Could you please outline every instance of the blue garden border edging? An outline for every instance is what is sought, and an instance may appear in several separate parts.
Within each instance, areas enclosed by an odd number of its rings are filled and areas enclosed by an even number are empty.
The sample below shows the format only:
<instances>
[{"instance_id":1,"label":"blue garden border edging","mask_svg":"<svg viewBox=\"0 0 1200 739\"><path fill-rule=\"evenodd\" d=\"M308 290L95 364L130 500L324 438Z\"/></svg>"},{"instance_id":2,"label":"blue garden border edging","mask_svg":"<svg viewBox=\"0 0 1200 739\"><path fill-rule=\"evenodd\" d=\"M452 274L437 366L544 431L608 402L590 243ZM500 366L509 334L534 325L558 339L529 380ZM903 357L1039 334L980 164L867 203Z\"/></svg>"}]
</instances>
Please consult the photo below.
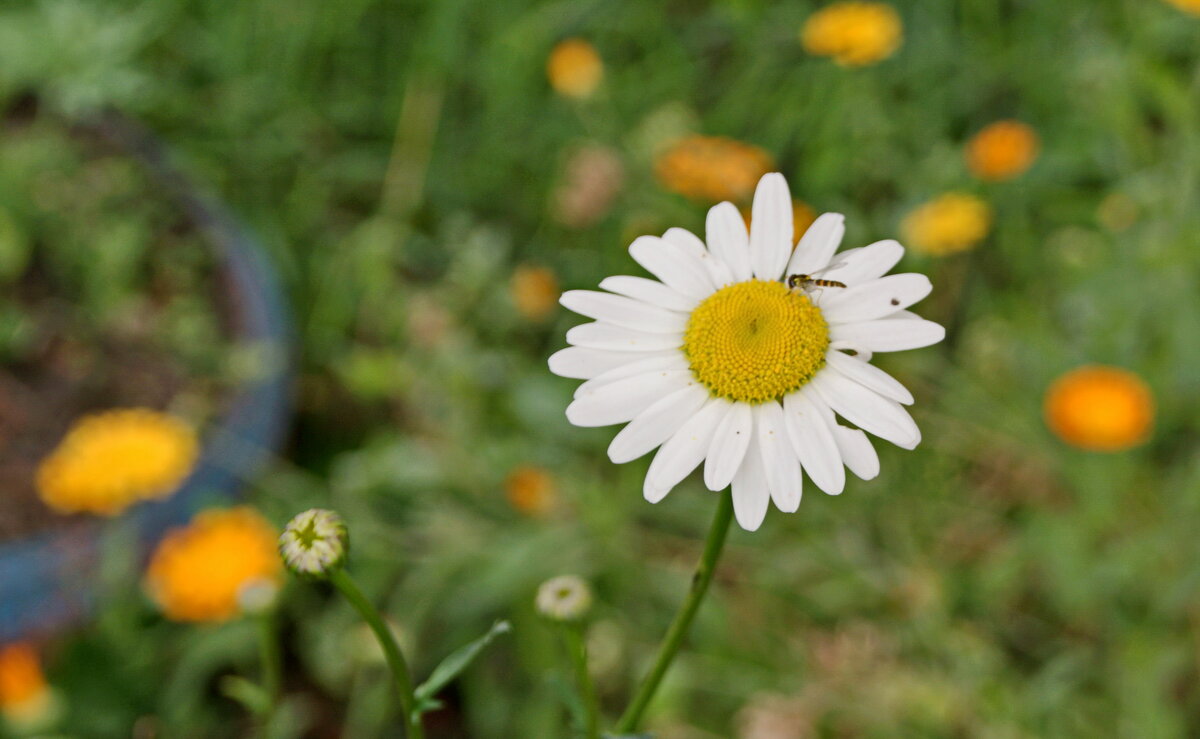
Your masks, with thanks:
<instances>
[{"instance_id":1,"label":"blue garden border edging","mask_svg":"<svg viewBox=\"0 0 1200 739\"><path fill-rule=\"evenodd\" d=\"M220 498L231 499L281 442L290 416L291 326L287 305L275 273L260 245L218 201L209 197L170 164L165 149L148 130L119 113L107 112L76 126L81 134L99 137L142 164L154 180L187 214L194 226L205 235L216 253L222 274L229 286L236 341L251 345L264 359L265 371L236 390L224 414L204 438L204 448L194 471L174 495L163 501L140 504L127 515L143 552L169 528L185 523L204 504ZM0 644L53 632L83 618L90 612L103 521L85 521L17 542L0 545Z\"/></svg>"}]
</instances>

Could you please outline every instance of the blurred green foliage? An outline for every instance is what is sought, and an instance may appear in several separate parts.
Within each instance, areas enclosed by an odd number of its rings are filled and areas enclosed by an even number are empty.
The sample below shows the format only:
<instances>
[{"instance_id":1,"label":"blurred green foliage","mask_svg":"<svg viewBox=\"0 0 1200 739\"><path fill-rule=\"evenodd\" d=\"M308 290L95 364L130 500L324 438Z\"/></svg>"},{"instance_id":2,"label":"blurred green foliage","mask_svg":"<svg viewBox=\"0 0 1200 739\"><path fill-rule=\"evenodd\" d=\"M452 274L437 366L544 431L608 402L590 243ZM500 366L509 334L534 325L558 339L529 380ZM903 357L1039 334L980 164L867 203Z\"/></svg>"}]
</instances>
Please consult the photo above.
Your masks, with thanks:
<instances>
[{"instance_id":1,"label":"blurred green foliage","mask_svg":"<svg viewBox=\"0 0 1200 739\"><path fill-rule=\"evenodd\" d=\"M258 481L252 500L280 523L309 504L337 508L352 525L355 570L396 622L418 676L502 617L515 627L442 696L450 708L430 720L432 736L549 737L566 735L568 671L554 633L533 614L532 593L541 580L569 570L592 580L599 596L591 639L602 703L615 715L683 594L713 498L691 479L655 508L638 495L647 459L616 468L603 455L612 430L570 428L562 415L575 383L550 376L544 364L574 317L531 322L514 309L507 282L515 264L550 265L567 288L637 269L623 249L634 236L678 225L702 231L704 207L663 191L653 178L651 152L666 132L690 128L767 148L804 202L847 214L848 247L894 236L904 212L947 189L975 191L996 209L994 233L974 253L941 262L911 254L901 266L931 275L936 293L917 311L950 327L944 345L879 360L914 391L925 442L911 454L879 444L883 474L832 499L809 490L797 516L772 513L759 533L737 532L689 643L652 710L663 739L746 736L763 714L781 715L797 736L958 737L1194 736L1200 733L1200 378L1200 20L1150 0L936 0L900 5L906 41L893 59L855 71L804 55L796 34L815 2L539 2L246 0L238 3L45 1L0 3L0 99L14 106L28 93L63 117L110 104L143 118L262 235L289 289L301 344L300 419L291 456ZM71 736L229 736L250 724L215 688L223 673L255 674L252 625L193 628L161 622L140 597L133 561L114 564L97 624L56 646L50 677L67 698ZM67 195L47 178L64 155L61 139L4 141L0 177L0 281L21 273L37 233L53 241L82 303L102 307L140 293L130 265L154 257L140 203L94 197L90 211L29 210L30 194ZM397 736L381 666L348 609L319 588L295 585L285 594L290 736ZM1057 374L1088 361L1127 366L1147 380L1160 403L1155 434L1147 446L1113 456L1077 452L1053 438L1040 421L1042 392ZM571 150L588 141L618 151L628 175L613 210L583 230L556 221L551 203ZM982 125L1011 116L1033 125L1043 141L1034 169L1011 183L978 184L966 173L960 147ZM602 90L584 103L558 99L545 83L545 55L565 36L587 37L606 63ZM540 464L557 479L559 504L547 518L527 518L506 503L503 480L519 464ZM1128 204L1132 222L1114 230L1097 211L1113 195ZM0 338L10 354L22 319L4 299Z\"/></svg>"}]
</instances>

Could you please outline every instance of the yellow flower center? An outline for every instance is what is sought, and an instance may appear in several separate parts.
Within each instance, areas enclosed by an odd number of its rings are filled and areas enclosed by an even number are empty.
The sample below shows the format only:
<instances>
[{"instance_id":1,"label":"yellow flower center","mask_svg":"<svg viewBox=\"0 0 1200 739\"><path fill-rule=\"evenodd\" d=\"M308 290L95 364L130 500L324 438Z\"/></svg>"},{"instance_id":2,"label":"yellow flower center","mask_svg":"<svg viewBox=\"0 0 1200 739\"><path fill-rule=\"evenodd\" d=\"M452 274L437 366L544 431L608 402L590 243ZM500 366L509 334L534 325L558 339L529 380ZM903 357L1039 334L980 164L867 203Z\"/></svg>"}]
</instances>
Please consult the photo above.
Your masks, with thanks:
<instances>
[{"instance_id":1,"label":"yellow flower center","mask_svg":"<svg viewBox=\"0 0 1200 739\"><path fill-rule=\"evenodd\" d=\"M692 313L685 333L683 349L695 378L715 395L735 401L756 404L779 398L801 387L823 366L829 341L827 324L818 308L800 291L792 291L779 282L751 280L723 288L704 300Z\"/></svg>"}]
</instances>

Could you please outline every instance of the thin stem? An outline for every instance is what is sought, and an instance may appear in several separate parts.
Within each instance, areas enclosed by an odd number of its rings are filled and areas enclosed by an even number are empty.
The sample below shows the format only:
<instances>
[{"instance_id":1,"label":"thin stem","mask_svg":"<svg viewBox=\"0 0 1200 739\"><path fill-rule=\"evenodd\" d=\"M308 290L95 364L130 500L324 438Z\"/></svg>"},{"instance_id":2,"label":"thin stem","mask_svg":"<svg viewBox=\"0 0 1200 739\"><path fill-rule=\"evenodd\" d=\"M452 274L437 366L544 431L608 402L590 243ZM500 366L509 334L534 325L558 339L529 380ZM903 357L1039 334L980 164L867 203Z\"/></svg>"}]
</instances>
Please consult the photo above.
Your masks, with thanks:
<instances>
[{"instance_id":1,"label":"thin stem","mask_svg":"<svg viewBox=\"0 0 1200 739\"><path fill-rule=\"evenodd\" d=\"M732 495L726 492L721 497L708 534L703 552L697 564L688 595L668 630L660 647L655 663L616 727L617 733L627 733L635 730L689 629L712 579L718 559L722 551L733 515Z\"/></svg>"},{"instance_id":2,"label":"thin stem","mask_svg":"<svg viewBox=\"0 0 1200 739\"><path fill-rule=\"evenodd\" d=\"M330 582L335 586L357 611L374 633L383 650L394 679L407 733L408 739L423 739L424 733L420 717L414 710L415 701L410 673L406 662L392 632L378 611L364 595L346 571L340 567L330 575Z\"/></svg>"},{"instance_id":3,"label":"thin stem","mask_svg":"<svg viewBox=\"0 0 1200 739\"><path fill-rule=\"evenodd\" d=\"M282 679L282 658L275 621L275 616L272 610L258 615L260 665L262 688L268 702L265 713L262 717L262 724L265 728L271 724L280 696Z\"/></svg>"},{"instance_id":4,"label":"thin stem","mask_svg":"<svg viewBox=\"0 0 1200 739\"><path fill-rule=\"evenodd\" d=\"M581 626L577 624L563 624L563 631L573 666L585 713L585 727L587 739L599 739L599 710L595 689L588 668L587 648Z\"/></svg>"}]
</instances>

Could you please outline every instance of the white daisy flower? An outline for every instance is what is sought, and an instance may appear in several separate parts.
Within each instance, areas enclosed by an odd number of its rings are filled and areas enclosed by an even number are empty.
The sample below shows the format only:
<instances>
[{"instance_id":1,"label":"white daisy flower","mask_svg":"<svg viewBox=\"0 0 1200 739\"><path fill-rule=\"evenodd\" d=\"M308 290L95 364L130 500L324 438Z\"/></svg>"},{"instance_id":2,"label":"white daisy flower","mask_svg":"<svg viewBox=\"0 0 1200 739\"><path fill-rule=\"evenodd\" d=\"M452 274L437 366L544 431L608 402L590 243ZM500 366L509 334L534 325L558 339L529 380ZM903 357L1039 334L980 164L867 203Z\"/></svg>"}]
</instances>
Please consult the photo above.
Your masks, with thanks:
<instances>
[{"instance_id":1,"label":"white daisy flower","mask_svg":"<svg viewBox=\"0 0 1200 739\"><path fill-rule=\"evenodd\" d=\"M644 479L644 498L656 504L703 461L705 486L717 492L731 485L736 518L746 531L759 528L771 500L782 512L796 512L802 495L802 471L824 492L837 495L844 489L846 468L864 480L879 474L878 456L864 431L909 450L920 442L920 431L904 407L914 398L896 379L869 363L872 354L928 346L944 339L945 328L905 310L932 291L927 276L912 273L883 276L902 258L903 247L891 239L835 254L844 233L844 216L830 212L819 217L792 250L792 203L785 177L774 172L761 178L754 197L749 234L736 207L727 201L711 208L706 219L706 242L683 228L671 228L662 237L642 236L629 247L632 258L658 279L612 275L599 283L608 292L573 290L562 295L562 305L594 320L567 331L568 347L549 357L550 370L561 376L583 380L565 414L577 426L625 425L607 449L613 463L626 463L659 448ZM858 428L841 426L839 416ZM814 279L838 283L821 287Z\"/></svg>"}]
</instances>

